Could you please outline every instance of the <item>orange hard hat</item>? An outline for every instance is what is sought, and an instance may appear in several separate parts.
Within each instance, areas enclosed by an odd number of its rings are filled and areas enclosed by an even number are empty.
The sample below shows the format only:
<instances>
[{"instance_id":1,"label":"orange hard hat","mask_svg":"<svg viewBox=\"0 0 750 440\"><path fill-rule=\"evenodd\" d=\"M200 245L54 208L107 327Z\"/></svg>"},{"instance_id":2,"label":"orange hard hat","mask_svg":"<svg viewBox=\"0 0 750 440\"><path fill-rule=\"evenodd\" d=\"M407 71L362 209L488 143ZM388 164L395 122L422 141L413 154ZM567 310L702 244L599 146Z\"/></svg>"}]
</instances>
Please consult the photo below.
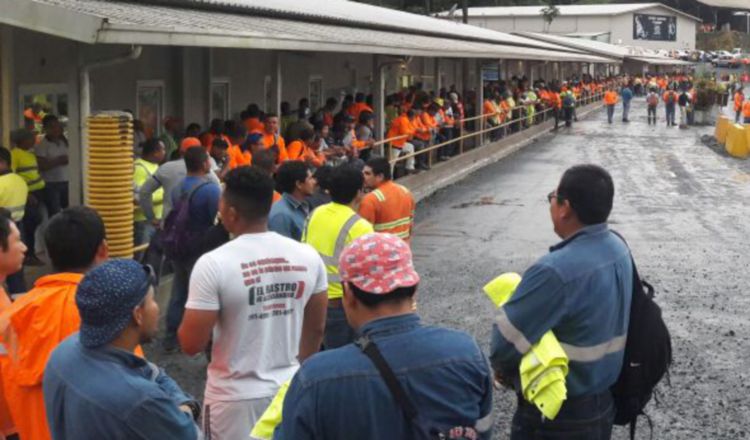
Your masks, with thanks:
<instances>
[{"instance_id":1,"label":"orange hard hat","mask_svg":"<svg viewBox=\"0 0 750 440\"><path fill-rule=\"evenodd\" d=\"M202 146L201 142L198 138L194 137L185 137L181 142L180 147L180 151L184 153L187 149L192 148L190 147Z\"/></svg>"}]
</instances>

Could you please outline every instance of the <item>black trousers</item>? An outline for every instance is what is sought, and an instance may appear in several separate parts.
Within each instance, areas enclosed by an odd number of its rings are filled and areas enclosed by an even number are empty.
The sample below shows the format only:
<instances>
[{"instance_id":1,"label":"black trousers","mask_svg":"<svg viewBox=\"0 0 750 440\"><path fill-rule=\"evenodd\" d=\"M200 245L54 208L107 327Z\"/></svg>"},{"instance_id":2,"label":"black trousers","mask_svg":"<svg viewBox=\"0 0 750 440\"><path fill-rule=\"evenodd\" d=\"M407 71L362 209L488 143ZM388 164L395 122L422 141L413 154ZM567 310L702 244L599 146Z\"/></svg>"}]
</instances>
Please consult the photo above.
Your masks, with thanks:
<instances>
[{"instance_id":1,"label":"black trousers","mask_svg":"<svg viewBox=\"0 0 750 440\"><path fill-rule=\"evenodd\" d=\"M511 440L610 440L614 418L614 404L611 394L608 390L603 393L595 395L569 398L563 405L555 420L546 420L535 406L519 396L517 409L512 420Z\"/></svg>"}]
</instances>

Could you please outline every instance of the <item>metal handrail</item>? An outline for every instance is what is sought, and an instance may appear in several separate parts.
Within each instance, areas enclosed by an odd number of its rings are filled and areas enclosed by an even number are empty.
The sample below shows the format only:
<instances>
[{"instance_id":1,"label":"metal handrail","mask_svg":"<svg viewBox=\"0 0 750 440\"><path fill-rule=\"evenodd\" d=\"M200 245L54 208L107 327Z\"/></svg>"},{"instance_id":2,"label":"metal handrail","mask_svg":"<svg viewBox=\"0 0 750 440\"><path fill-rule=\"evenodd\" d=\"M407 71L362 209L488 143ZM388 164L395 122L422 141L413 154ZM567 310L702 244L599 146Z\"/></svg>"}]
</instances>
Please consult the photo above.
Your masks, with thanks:
<instances>
[{"instance_id":1,"label":"metal handrail","mask_svg":"<svg viewBox=\"0 0 750 440\"><path fill-rule=\"evenodd\" d=\"M401 156L396 157L395 159L389 160L391 166L395 166L398 162L417 157L422 154L429 153L435 150L465 139L510 126L512 124L533 118L538 115L542 115L554 109L550 107L536 113L532 116L527 115L504 122L496 126L478 130L459 136L448 141L433 145L416 152ZM588 104L600 100L604 93L597 93L580 99L577 103L584 101ZM469 118L465 118L456 122L463 122L490 117L490 114L482 114ZM532 125L538 125L536 122Z\"/></svg>"}]
</instances>

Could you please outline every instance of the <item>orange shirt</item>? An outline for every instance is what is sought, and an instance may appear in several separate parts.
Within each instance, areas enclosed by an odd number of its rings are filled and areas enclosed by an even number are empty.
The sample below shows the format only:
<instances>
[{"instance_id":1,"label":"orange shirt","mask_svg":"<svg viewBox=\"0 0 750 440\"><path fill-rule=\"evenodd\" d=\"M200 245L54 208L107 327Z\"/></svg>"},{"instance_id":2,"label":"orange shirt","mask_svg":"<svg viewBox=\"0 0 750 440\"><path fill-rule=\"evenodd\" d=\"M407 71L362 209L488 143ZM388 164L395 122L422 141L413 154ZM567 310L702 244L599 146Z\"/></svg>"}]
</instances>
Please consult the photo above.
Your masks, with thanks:
<instances>
[{"instance_id":1,"label":"orange shirt","mask_svg":"<svg viewBox=\"0 0 750 440\"><path fill-rule=\"evenodd\" d=\"M278 192L274 190L272 202L272 204L277 202L281 200L282 199L282 195Z\"/></svg>"},{"instance_id":2,"label":"orange shirt","mask_svg":"<svg viewBox=\"0 0 750 440\"><path fill-rule=\"evenodd\" d=\"M8 404L5 398L5 394L1 385L0 388L0 438L5 438L2 436L7 436L16 432L10 412ZM10 300L4 289L0 286L0 316L2 316L3 312L11 306ZM6 351L3 345L0 345L0 379L7 373L3 370L9 361Z\"/></svg>"},{"instance_id":3,"label":"orange shirt","mask_svg":"<svg viewBox=\"0 0 750 440\"><path fill-rule=\"evenodd\" d=\"M326 161L325 155L322 153L314 150L300 140L295 140L286 148L289 156L289 160L296 160L309 162L316 167L320 167L324 165Z\"/></svg>"},{"instance_id":4,"label":"orange shirt","mask_svg":"<svg viewBox=\"0 0 750 440\"><path fill-rule=\"evenodd\" d=\"M750 100L746 100L748 101L745 101L742 108L743 116L746 118L750 118Z\"/></svg>"},{"instance_id":5,"label":"orange shirt","mask_svg":"<svg viewBox=\"0 0 750 440\"><path fill-rule=\"evenodd\" d=\"M363 102L358 103L354 103L346 110L350 115L354 117L356 123L359 119L360 114L364 111L373 112L372 108Z\"/></svg>"},{"instance_id":6,"label":"orange shirt","mask_svg":"<svg viewBox=\"0 0 750 440\"><path fill-rule=\"evenodd\" d=\"M604 95L604 103L607 105L615 105L618 101L618 96L616 92L611 90L608 90Z\"/></svg>"},{"instance_id":7,"label":"orange shirt","mask_svg":"<svg viewBox=\"0 0 750 440\"><path fill-rule=\"evenodd\" d=\"M259 118L247 118L244 122L245 127L248 133L259 132L263 132L264 128L264 124L260 120Z\"/></svg>"},{"instance_id":8,"label":"orange shirt","mask_svg":"<svg viewBox=\"0 0 750 440\"><path fill-rule=\"evenodd\" d=\"M34 288L22 296L0 315L0 330L2 341L9 353L9 362L3 366L3 387L19 436L25 440L46 440L51 438L47 425L42 386L42 382L45 366L51 353L61 341L80 328L80 319L75 301L75 294L83 275L75 273L58 273L39 278L34 285ZM140 357L144 354L139 346L135 351ZM17 343L15 348L10 346L14 338Z\"/></svg>"},{"instance_id":9,"label":"orange shirt","mask_svg":"<svg viewBox=\"0 0 750 440\"><path fill-rule=\"evenodd\" d=\"M416 116L410 121L415 130L414 136L421 140L426 141L430 141L431 135L427 127L423 124L420 116Z\"/></svg>"},{"instance_id":10,"label":"orange shirt","mask_svg":"<svg viewBox=\"0 0 750 440\"><path fill-rule=\"evenodd\" d=\"M414 217L415 203L410 191L404 187L389 180L383 183L376 189L364 196L359 209L359 215L373 224L375 232L395 234L408 242L410 240Z\"/></svg>"},{"instance_id":11,"label":"orange shirt","mask_svg":"<svg viewBox=\"0 0 750 440\"><path fill-rule=\"evenodd\" d=\"M413 136L416 130L404 112L395 119L393 121L387 135L388 138L392 138L398 136L405 136L391 141L391 145L395 148L402 148Z\"/></svg>"},{"instance_id":12,"label":"orange shirt","mask_svg":"<svg viewBox=\"0 0 750 440\"><path fill-rule=\"evenodd\" d=\"M209 131L205 133L200 136L201 145L205 147L210 154L212 145L214 140L217 136ZM231 146L232 142L226 135L222 134L220 138L226 142L227 146Z\"/></svg>"},{"instance_id":13,"label":"orange shirt","mask_svg":"<svg viewBox=\"0 0 750 440\"><path fill-rule=\"evenodd\" d=\"M738 92L734 96L734 108L735 112L740 111L743 105L744 99L745 101L744 95Z\"/></svg>"},{"instance_id":14,"label":"orange shirt","mask_svg":"<svg viewBox=\"0 0 750 440\"><path fill-rule=\"evenodd\" d=\"M229 164L230 170L241 166L248 166L252 165L252 155L250 151L243 152L238 145L234 145L229 147L227 153L229 157Z\"/></svg>"},{"instance_id":15,"label":"orange shirt","mask_svg":"<svg viewBox=\"0 0 750 440\"><path fill-rule=\"evenodd\" d=\"M277 163L279 164L289 159L288 153L286 147L285 142L283 137L277 134L270 134L263 132L263 141L266 149L270 149L275 143L278 147L279 153L277 159Z\"/></svg>"}]
</instances>

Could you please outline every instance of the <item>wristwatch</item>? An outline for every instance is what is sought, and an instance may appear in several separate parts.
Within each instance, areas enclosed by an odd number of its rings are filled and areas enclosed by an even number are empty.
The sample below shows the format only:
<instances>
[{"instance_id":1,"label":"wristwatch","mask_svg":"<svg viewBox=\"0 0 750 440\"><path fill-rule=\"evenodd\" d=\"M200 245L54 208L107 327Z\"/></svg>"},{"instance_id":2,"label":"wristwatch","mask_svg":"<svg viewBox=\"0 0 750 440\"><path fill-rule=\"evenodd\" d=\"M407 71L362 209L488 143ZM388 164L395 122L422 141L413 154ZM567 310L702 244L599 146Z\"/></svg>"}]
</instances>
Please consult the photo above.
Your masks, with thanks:
<instances>
[{"instance_id":1,"label":"wristwatch","mask_svg":"<svg viewBox=\"0 0 750 440\"><path fill-rule=\"evenodd\" d=\"M184 402L180 405L186 407L191 411L193 419L197 422L199 420L201 413L201 408L200 404L196 401L195 400L192 400Z\"/></svg>"}]
</instances>

